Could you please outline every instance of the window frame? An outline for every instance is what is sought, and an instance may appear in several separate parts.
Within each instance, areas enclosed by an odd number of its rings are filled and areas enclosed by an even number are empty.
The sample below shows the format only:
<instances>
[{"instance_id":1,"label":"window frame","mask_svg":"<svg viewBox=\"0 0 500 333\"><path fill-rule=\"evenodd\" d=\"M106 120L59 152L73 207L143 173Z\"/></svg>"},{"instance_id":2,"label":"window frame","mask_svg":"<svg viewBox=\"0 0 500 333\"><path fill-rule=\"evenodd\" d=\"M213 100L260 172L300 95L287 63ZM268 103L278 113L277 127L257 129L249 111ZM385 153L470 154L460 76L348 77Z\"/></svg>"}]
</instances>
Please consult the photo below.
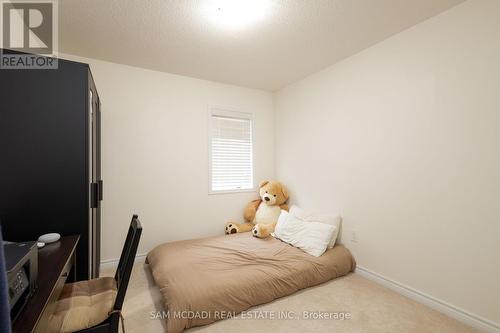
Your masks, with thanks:
<instances>
[{"instance_id":1,"label":"window frame","mask_svg":"<svg viewBox=\"0 0 500 333\"><path fill-rule=\"evenodd\" d=\"M209 106L208 109L208 181L208 194L210 195L223 194L256 192L255 179L255 156L254 113L252 112L235 111L234 109L225 107L215 106ZM251 124L250 128L251 134L251 145L252 149L251 156L251 163L252 187L248 189L215 190L212 190L212 125L213 127L212 117L214 116L243 119L246 120L250 120Z\"/></svg>"}]
</instances>

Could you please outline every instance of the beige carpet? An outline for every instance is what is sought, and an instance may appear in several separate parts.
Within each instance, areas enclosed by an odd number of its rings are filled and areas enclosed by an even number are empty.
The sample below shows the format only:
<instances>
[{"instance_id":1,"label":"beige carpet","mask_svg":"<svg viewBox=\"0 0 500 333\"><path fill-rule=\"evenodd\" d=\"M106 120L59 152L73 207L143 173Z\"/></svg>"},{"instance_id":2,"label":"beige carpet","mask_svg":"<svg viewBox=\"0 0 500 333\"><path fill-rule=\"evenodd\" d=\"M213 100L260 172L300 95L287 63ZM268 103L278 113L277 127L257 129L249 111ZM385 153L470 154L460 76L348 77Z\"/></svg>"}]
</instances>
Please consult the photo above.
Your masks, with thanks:
<instances>
[{"instance_id":1,"label":"beige carpet","mask_svg":"<svg viewBox=\"0 0 500 333\"><path fill-rule=\"evenodd\" d=\"M248 316L254 314L253 310L259 310L261 316L277 316L286 312L297 319L244 319L234 318L220 321L207 326L194 328L187 331L203 333L214 332L235 332L239 333L256 332L351 332L359 333L368 332L413 332L417 333L432 332L448 332L453 333L477 331L457 321L355 274L349 275L296 293L267 304L252 308ZM159 289L155 286L148 267L142 263L137 263L134 268L128 290L124 307L125 326L127 332L165 332L163 320L151 318L158 311L163 310ZM322 312L334 317L339 312L349 313L351 318L347 320L330 319L304 320L303 311L310 311L315 314ZM107 268L102 271L102 276L110 276L114 274L114 268Z\"/></svg>"}]
</instances>

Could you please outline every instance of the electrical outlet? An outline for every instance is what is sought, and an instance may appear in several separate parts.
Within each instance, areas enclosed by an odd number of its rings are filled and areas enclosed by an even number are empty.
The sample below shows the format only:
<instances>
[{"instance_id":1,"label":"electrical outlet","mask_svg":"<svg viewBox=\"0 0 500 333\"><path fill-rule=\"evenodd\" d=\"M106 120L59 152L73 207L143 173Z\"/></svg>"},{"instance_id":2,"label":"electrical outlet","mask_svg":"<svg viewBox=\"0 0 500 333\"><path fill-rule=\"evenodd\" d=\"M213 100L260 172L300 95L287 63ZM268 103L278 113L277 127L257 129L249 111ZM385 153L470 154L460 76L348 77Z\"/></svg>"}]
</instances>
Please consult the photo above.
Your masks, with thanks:
<instances>
[{"instance_id":1,"label":"electrical outlet","mask_svg":"<svg viewBox=\"0 0 500 333\"><path fill-rule=\"evenodd\" d=\"M356 230L351 230L351 242L356 243L358 243L358 234Z\"/></svg>"}]
</instances>

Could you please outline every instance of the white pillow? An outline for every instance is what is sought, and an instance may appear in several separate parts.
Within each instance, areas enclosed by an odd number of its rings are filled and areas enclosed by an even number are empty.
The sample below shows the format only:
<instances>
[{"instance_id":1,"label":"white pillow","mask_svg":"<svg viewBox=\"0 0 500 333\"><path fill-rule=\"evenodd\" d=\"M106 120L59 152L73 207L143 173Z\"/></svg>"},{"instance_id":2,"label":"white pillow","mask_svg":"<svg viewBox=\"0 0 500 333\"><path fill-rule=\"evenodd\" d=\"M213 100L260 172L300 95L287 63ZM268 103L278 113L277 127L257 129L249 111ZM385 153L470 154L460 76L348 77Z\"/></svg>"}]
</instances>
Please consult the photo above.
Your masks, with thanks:
<instances>
[{"instance_id":1,"label":"white pillow","mask_svg":"<svg viewBox=\"0 0 500 333\"><path fill-rule=\"evenodd\" d=\"M304 221L309 222L316 222L323 223L331 225L335 227L331 240L329 242L328 248L333 248L336 242L339 232L340 226L342 219L339 215L331 214L321 214L309 212L302 209L297 206L293 205L290 209L290 214Z\"/></svg>"},{"instance_id":2,"label":"white pillow","mask_svg":"<svg viewBox=\"0 0 500 333\"><path fill-rule=\"evenodd\" d=\"M334 226L328 224L316 222L305 222L282 210L273 234L274 237L301 249L305 252L316 257L321 256L326 250L335 228Z\"/></svg>"}]
</instances>

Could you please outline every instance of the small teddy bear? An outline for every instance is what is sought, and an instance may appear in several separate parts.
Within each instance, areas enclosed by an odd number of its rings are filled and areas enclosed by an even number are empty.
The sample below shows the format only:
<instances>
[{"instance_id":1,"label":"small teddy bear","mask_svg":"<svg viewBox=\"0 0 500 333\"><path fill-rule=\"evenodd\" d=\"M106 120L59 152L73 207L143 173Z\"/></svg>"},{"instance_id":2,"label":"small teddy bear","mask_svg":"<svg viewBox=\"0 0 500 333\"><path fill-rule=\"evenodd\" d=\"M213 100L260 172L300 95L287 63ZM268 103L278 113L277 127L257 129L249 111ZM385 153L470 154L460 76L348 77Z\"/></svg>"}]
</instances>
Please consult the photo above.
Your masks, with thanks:
<instances>
[{"instance_id":1,"label":"small teddy bear","mask_svg":"<svg viewBox=\"0 0 500 333\"><path fill-rule=\"evenodd\" d=\"M288 211L288 207L286 203L289 197L286 188L279 181L263 181L259 184L259 188L260 199L254 200L249 203L245 209L244 214L245 223L227 222L225 226L225 233L228 234L238 233L251 231L253 236L260 238L266 238L273 232L282 209Z\"/></svg>"}]
</instances>

